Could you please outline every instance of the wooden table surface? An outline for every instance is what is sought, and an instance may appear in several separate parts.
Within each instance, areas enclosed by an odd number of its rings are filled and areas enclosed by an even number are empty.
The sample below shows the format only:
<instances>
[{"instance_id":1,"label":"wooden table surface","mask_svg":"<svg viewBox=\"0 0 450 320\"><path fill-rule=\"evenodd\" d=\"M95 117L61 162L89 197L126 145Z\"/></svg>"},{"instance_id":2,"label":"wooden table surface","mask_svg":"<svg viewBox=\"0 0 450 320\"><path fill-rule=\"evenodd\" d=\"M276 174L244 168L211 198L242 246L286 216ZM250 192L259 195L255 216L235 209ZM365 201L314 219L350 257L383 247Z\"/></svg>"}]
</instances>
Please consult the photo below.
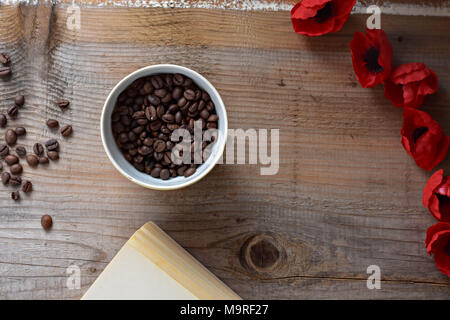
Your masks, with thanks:
<instances>
[{"instance_id":1,"label":"wooden table surface","mask_svg":"<svg viewBox=\"0 0 450 320\"><path fill-rule=\"evenodd\" d=\"M24 162L24 178L33 180L34 192L17 203L10 199L11 187L0 186L0 299L77 299L83 294L133 232L150 219L155 222L242 297L250 299L377 298L450 299L450 279L439 272L426 252L424 242L426 229L436 222L421 205L422 189L431 173L418 168L400 145L401 111L384 98L381 85L371 90L361 88L354 75L350 56L349 43L355 31L364 31L367 14L353 14L339 33L309 39L293 33L288 8L295 1L276 1L271 10L260 10L257 0L249 7L233 4L234 8L208 7L207 2L202 8L114 7L92 3L81 8L81 30L68 30L66 26L68 4L63 2L35 6L24 4L0 5L0 51L10 52L14 74L10 80L0 80L0 111L5 112L18 92L26 95L26 104L15 121L9 121L9 126L25 126L29 133L19 142L30 151L33 143L55 137L61 140L61 160L33 170ZM230 128L280 128L280 170L276 176L261 176L258 165L219 165L203 180L183 190L170 192L151 191L137 186L120 175L107 158L100 139L99 121L103 103L110 90L120 79L138 68L158 63L172 63L187 66L205 75L218 88L227 108ZM387 33L394 49L394 64L423 61L439 75L439 92L425 101L424 109L437 119L446 133L450 134L450 11L447 1L430 1L427 6L415 0L390 1L383 8L401 8L397 14L382 15L382 27ZM47 118L56 118L63 124L73 124L74 134L66 140L44 125ZM68 290L66 268L77 264L81 269L81 290ZM381 267L381 290L367 290L368 265ZM46 232L40 227L40 216L50 214L54 219L53 230ZM54 105L58 98L70 99L71 107L63 113ZM440 166L450 172L450 160L448 156ZM363 8L373 1L364 1L358 5Z\"/></svg>"}]
</instances>

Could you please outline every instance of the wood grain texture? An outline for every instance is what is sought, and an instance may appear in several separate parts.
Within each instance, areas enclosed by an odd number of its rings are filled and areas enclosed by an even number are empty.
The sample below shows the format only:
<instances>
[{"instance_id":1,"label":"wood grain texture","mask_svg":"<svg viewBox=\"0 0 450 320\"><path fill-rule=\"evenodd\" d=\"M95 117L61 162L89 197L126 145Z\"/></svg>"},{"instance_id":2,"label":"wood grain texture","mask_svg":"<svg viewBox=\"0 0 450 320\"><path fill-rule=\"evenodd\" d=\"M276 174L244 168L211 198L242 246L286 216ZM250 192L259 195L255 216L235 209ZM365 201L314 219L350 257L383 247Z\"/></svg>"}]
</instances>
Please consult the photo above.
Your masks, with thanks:
<instances>
[{"instance_id":1,"label":"wood grain texture","mask_svg":"<svg viewBox=\"0 0 450 320\"><path fill-rule=\"evenodd\" d=\"M348 45L355 31L365 29L365 16L353 15L339 33L312 39L296 35L292 30L288 12L258 12L188 9L81 8L81 31L66 30L66 4L52 6L0 6L0 50L11 53L14 74L10 80L0 80L0 112L4 112L18 92L26 95L26 105L10 126L25 125L28 131L26 138L18 141L30 151L35 142L55 137L61 140L61 159L49 166L32 169L25 164L24 178L33 180L34 191L16 204L10 198L11 188L0 187L0 297L8 299L79 298L135 230L151 219L243 298L309 299L314 298L422 298L445 299L450 297L450 279L439 273L424 247L425 230L435 222L421 204L422 189L431 173L419 169L400 145L401 112L383 98L382 88L361 89L353 73ZM111 88L123 77L138 68L157 63L174 63L189 67L205 75L218 88L227 108L230 128L280 128L280 170L276 176L261 176L257 165L218 165L205 179L186 189L172 192L161 192L144 189L123 178L109 162L101 144L99 122L102 105ZM440 89L437 94L426 100L424 109L437 119L446 133L450 135L450 18L383 16L383 27L393 44L396 64L422 61L438 72ZM74 134L66 140L44 125L49 116L74 127ZM82 290L67 290L66 268L73 264L81 267ZM379 265L382 273L382 290L368 290L366 268L373 264ZM50 232L42 231L39 218L45 213L53 215L55 225ZM61 112L54 102L63 97L73 102L68 110ZM441 166L450 172L448 156Z\"/></svg>"}]
</instances>

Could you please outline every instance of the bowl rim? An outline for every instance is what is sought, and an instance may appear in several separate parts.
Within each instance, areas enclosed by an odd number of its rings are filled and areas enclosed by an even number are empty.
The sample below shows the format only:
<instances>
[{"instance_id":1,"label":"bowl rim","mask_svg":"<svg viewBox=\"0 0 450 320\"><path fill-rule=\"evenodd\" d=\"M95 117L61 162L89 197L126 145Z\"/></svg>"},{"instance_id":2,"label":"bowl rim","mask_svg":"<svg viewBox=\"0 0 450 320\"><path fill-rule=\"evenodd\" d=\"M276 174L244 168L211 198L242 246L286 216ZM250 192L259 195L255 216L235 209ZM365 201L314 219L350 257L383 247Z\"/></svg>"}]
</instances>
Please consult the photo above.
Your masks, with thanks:
<instances>
[{"instance_id":1,"label":"bowl rim","mask_svg":"<svg viewBox=\"0 0 450 320\"><path fill-rule=\"evenodd\" d=\"M220 95L214 86L201 74L189 68L183 66L172 64L158 64L148 66L138 69L124 77L112 88L104 103L100 119L100 128L103 147L109 159L115 168L125 177L135 183L146 188L157 190L175 190L187 187L197 182L206 176L215 166L222 156L224 151L228 135L228 120L225 106ZM214 106L222 108L224 128L217 131L225 136L221 141L223 142L218 147L217 151L213 159L203 171L199 175L194 178L178 184L172 185L157 185L142 181L138 178L130 176L116 161L110 151L106 139L106 134L105 121L107 108L113 95L131 78L136 78L131 81L133 81L143 77L151 76L153 74L158 74L157 70L163 68L174 68L174 72L166 72L169 73L181 73L189 76L193 74L202 80L217 99L219 103L219 106ZM164 183L165 180L160 180Z\"/></svg>"}]
</instances>

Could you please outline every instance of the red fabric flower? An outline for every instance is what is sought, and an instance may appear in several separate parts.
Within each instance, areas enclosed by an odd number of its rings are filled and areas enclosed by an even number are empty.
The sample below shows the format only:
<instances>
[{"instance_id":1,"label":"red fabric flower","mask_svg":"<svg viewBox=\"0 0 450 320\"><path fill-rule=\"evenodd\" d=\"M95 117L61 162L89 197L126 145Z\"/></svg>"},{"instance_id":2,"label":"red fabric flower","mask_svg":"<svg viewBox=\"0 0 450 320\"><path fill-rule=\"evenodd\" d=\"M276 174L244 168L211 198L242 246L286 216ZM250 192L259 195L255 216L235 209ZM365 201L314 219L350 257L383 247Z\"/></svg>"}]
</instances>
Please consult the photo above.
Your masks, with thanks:
<instances>
[{"instance_id":1,"label":"red fabric flower","mask_svg":"<svg viewBox=\"0 0 450 320\"><path fill-rule=\"evenodd\" d=\"M291 11L291 19L295 32L307 36L317 36L333 32L339 31L348 18L352 9L355 4L356 0L302 0L293 7Z\"/></svg>"},{"instance_id":2,"label":"red fabric flower","mask_svg":"<svg viewBox=\"0 0 450 320\"><path fill-rule=\"evenodd\" d=\"M410 156L413 157L417 165L423 169L430 170L442 161L447 153L450 141L450 140L443 132L439 124L426 113L417 109L409 108L404 108L403 117L403 126L401 130L402 140L402 145Z\"/></svg>"},{"instance_id":3,"label":"red fabric flower","mask_svg":"<svg viewBox=\"0 0 450 320\"><path fill-rule=\"evenodd\" d=\"M365 88L373 87L387 79L390 75L391 72L393 52L392 47L384 31L379 29L366 29L366 35L356 31L350 44L354 71L359 82Z\"/></svg>"},{"instance_id":4,"label":"red fabric flower","mask_svg":"<svg viewBox=\"0 0 450 320\"><path fill-rule=\"evenodd\" d=\"M435 264L442 273L450 277L450 223L439 222L429 228L428 227L425 243L426 243L427 251L430 255L434 255Z\"/></svg>"},{"instance_id":5,"label":"red fabric flower","mask_svg":"<svg viewBox=\"0 0 450 320\"><path fill-rule=\"evenodd\" d=\"M436 92L438 88L438 78L435 72L430 69L423 63L408 63L394 68L389 79L384 82L384 89L385 97L392 101L393 104L397 107L404 107L417 108L421 106L425 99L426 95L432 94Z\"/></svg>"},{"instance_id":6,"label":"red fabric flower","mask_svg":"<svg viewBox=\"0 0 450 320\"><path fill-rule=\"evenodd\" d=\"M424 189L423 196L423 204L438 221L450 222L450 181L449 177L443 175L443 169L437 171L431 176L426 185Z\"/></svg>"}]
</instances>

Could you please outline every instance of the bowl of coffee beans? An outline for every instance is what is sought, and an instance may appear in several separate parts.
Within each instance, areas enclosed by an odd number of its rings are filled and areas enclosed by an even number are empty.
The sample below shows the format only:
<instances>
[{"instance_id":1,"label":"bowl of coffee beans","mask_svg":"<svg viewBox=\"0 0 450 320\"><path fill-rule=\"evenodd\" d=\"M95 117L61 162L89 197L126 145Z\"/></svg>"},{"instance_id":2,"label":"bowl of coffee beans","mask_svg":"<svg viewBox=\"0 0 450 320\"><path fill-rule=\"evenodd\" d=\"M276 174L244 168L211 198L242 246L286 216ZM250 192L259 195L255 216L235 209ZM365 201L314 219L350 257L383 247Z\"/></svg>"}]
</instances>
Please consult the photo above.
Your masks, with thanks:
<instances>
[{"instance_id":1,"label":"bowl of coffee beans","mask_svg":"<svg viewBox=\"0 0 450 320\"><path fill-rule=\"evenodd\" d=\"M197 72L182 66L164 64L145 67L134 72L122 79L112 90L105 102L101 118L101 136L106 153L117 170L130 180L144 187L160 190L170 190L182 188L197 182L209 173L222 156L227 138L227 117L225 107L219 93L209 81Z\"/></svg>"}]
</instances>

